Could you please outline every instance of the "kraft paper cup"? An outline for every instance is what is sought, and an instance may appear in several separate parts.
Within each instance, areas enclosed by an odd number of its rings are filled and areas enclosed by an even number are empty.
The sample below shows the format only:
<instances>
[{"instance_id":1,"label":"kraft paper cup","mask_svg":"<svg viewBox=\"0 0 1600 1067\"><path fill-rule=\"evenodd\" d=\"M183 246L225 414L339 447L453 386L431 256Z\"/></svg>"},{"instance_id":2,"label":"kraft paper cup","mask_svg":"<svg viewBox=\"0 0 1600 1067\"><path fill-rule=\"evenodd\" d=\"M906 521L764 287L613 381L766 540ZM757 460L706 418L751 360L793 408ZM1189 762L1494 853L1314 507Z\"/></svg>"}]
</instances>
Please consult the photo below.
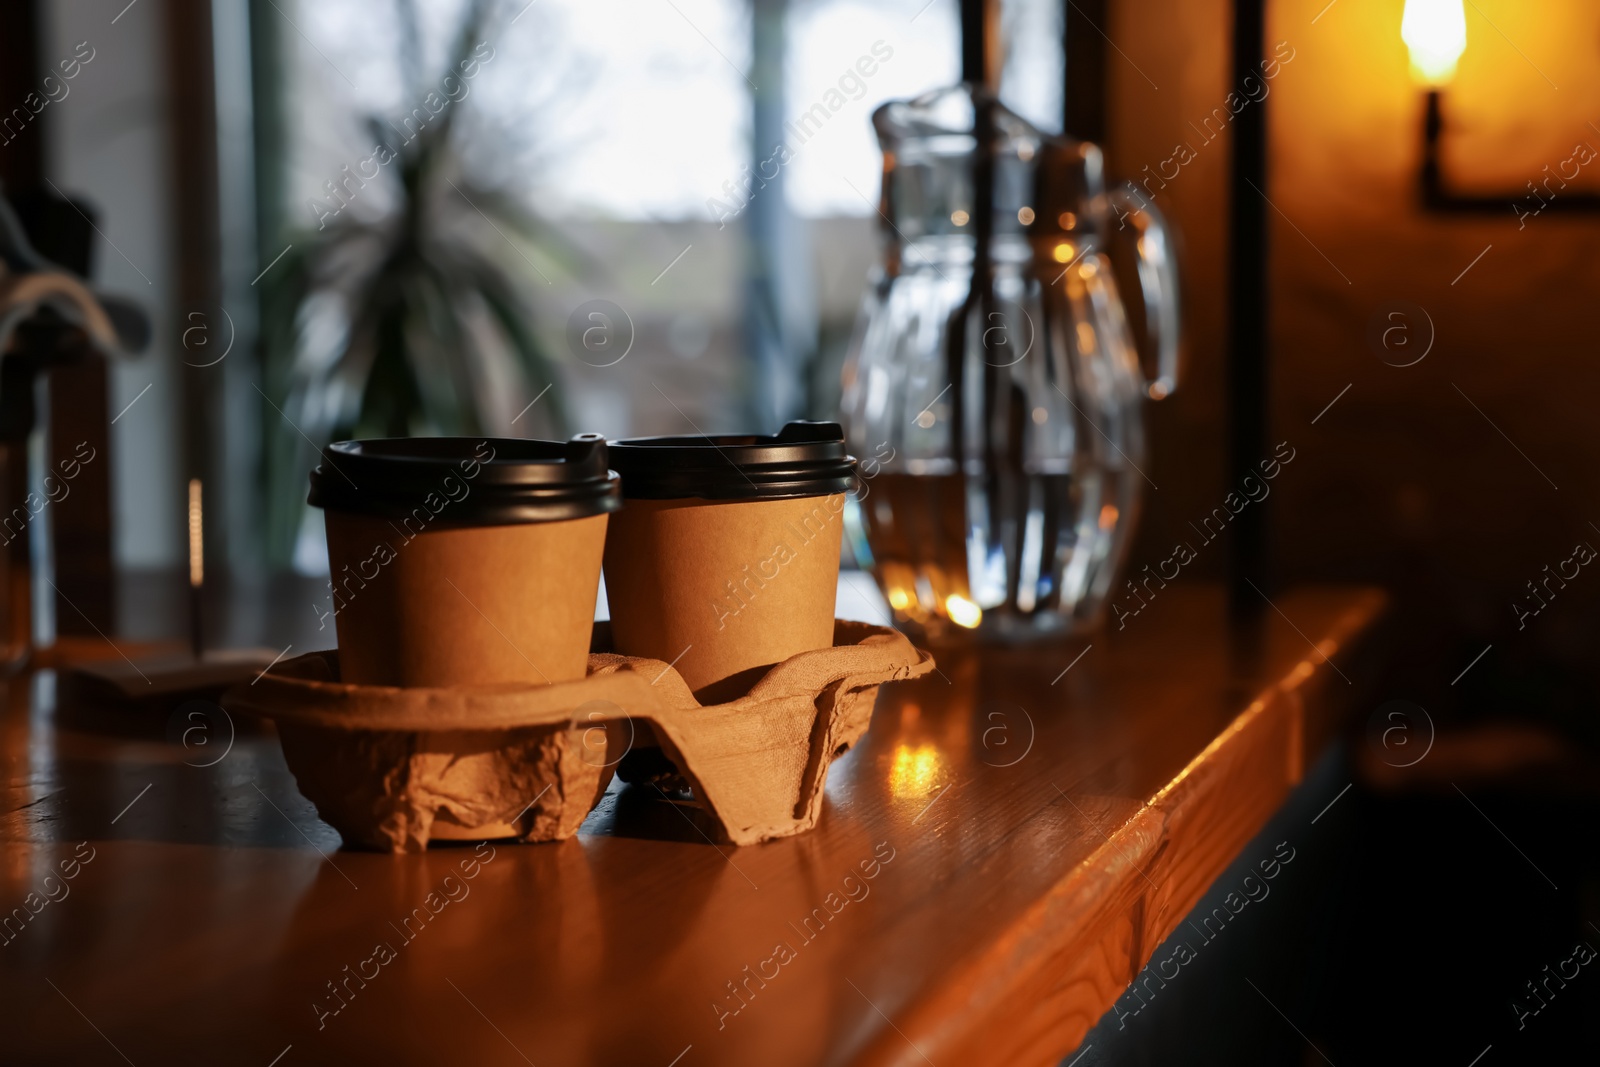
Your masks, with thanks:
<instances>
[{"instance_id":1,"label":"kraft paper cup","mask_svg":"<svg viewBox=\"0 0 1600 1067\"><path fill-rule=\"evenodd\" d=\"M742 694L770 667L798 653L831 646L845 494L854 484L855 460L847 455L838 424L794 422L776 436L733 435L644 438L612 443L610 460L622 478L624 505L608 529L604 564L615 651L671 663L703 703L725 702Z\"/></svg>"},{"instance_id":2,"label":"kraft paper cup","mask_svg":"<svg viewBox=\"0 0 1600 1067\"><path fill-rule=\"evenodd\" d=\"M445 528L421 533L408 542L387 519L330 510L326 522L342 679L351 683L415 687L446 687L464 684L565 682L583 678L585 673L607 518L605 514L548 523Z\"/></svg>"},{"instance_id":3,"label":"kraft paper cup","mask_svg":"<svg viewBox=\"0 0 1600 1067\"><path fill-rule=\"evenodd\" d=\"M331 576L324 618L331 611L337 634L341 680L357 684L414 687L567 682L584 678L608 517L620 504L617 476L608 470L606 442L592 433L562 442L505 439L429 438L358 441L330 444L311 480L310 503L324 509ZM462 722L462 730L417 734L415 756L442 755L481 762L483 795L491 794L509 772L502 737ZM462 826L445 805L431 836L476 838L515 835L517 828L503 821Z\"/></svg>"}]
</instances>

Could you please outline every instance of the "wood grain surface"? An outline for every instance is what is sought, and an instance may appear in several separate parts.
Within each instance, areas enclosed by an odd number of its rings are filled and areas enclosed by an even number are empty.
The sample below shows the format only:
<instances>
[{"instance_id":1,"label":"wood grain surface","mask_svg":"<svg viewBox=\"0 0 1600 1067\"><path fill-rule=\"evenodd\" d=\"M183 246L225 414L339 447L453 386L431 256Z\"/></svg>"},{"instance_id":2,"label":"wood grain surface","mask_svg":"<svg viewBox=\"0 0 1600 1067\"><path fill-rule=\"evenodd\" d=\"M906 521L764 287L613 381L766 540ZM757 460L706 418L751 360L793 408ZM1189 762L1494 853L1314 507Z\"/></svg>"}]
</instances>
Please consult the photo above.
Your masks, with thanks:
<instances>
[{"instance_id":1,"label":"wood grain surface","mask_svg":"<svg viewBox=\"0 0 1600 1067\"><path fill-rule=\"evenodd\" d=\"M0 795L0 1062L26 1064L644 1064L1051 1064L1068 1055L1196 900L1278 806L1357 700L1349 676L1383 601L1371 590L1302 590L1280 596L1253 638L1228 629L1219 590L1172 588L1123 630L1067 646L941 656L939 673L883 688L871 732L833 768L816 832L745 849L712 845L695 812L646 787L612 787L576 839L544 845L459 844L398 856L348 852L297 791L273 734L195 706L152 717L104 707L57 707L52 671L11 680L0 722L5 773Z\"/></svg>"}]
</instances>

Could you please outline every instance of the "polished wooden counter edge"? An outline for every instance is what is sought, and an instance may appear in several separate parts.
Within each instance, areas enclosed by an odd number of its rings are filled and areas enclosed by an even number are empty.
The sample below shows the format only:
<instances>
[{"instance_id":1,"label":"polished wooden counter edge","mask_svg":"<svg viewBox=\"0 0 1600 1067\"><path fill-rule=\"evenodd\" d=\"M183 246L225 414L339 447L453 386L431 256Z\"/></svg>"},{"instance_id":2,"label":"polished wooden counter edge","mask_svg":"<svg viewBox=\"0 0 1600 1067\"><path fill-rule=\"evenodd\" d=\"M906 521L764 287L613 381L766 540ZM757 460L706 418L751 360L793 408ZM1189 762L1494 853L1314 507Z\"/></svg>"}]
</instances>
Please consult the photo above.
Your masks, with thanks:
<instances>
[{"instance_id":1,"label":"polished wooden counter edge","mask_svg":"<svg viewBox=\"0 0 1600 1067\"><path fill-rule=\"evenodd\" d=\"M1327 692L1329 680L1344 690L1332 658L1370 631L1385 609L1386 595L1375 589L1350 589L1336 595L1342 603L1328 624L1305 640L1305 654L1276 677L1266 679L1237 717L1179 772L1118 825L1101 825L1103 843L1012 922L1006 932L942 978L939 989L896 1020L897 1031L880 1034L858 1062L865 1064L1057 1064L1116 1002L1161 944L1283 802L1338 728L1340 692Z\"/></svg>"}]
</instances>

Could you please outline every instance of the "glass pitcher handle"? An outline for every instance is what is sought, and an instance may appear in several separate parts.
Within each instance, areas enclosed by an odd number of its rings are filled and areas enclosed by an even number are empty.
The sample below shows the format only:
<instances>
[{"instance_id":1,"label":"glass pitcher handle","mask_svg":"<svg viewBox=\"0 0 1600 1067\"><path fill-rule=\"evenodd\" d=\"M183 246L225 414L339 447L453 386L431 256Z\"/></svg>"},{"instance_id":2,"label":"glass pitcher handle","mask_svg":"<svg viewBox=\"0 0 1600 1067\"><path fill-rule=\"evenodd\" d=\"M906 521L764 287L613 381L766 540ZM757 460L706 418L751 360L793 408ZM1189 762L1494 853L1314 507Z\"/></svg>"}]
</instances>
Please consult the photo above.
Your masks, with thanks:
<instances>
[{"instance_id":1,"label":"glass pitcher handle","mask_svg":"<svg viewBox=\"0 0 1600 1067\"><path fill-rule=\"evenodd\" d=\"M1156 376L1145 380L1145 391L1151 399L1160 400L1170 395L1178 386L1180 349L1179 283L1177 265L1169 229L1163 215L1148 201L1133 196L1126 189L1114 188L1108 194L1116 216L1131 223L1136 233L1137 269L1144 306L1147 335L1155 354Z\"/></svg>"}]
</instances>

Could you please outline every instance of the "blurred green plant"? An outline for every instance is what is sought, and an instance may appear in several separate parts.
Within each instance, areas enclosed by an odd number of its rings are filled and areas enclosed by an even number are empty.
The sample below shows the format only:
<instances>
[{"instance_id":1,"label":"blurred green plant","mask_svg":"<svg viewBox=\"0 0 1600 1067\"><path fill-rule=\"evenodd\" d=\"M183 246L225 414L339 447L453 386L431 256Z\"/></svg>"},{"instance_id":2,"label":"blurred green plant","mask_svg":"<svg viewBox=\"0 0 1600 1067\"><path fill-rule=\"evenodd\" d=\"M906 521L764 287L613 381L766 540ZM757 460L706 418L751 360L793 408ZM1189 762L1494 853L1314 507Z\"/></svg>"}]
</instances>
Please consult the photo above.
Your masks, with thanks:
<instances>
[{"instance_id":1,"label":"blurred green plant","mask_svg":"<svg viewBox=\"0 0 1600 1067\"><path fill-rule=\"evenodd\" d=\"M375 147L355 180L344 170L329 183L327 206L313 209L321 226L284 235L291 247L264 280L261 335L269 397L279 410L266 413L267 549L271 564L289 563L305 512L306 476L322 446L333 440L370 437L485 434L493 398L518 376L532 397L554 380L556 366L540 340L526 286L547 281L529 253L554 270L584 270L583 254L503 188L477 184L464 167L460 119L471 93L459 89L484 60L485 37L499 6L492 0L468 0L445 68L428 79L421 63L421 31L413 0L396 0L407 102L414 108L396 124L367 116ZM553 434L566 435L566 418L557 389L541 405L542 424ZM387 186L387 196L368 190L371 185ZM361 213L345 205L360 198Z\"/></svg>"}]
</instances>

